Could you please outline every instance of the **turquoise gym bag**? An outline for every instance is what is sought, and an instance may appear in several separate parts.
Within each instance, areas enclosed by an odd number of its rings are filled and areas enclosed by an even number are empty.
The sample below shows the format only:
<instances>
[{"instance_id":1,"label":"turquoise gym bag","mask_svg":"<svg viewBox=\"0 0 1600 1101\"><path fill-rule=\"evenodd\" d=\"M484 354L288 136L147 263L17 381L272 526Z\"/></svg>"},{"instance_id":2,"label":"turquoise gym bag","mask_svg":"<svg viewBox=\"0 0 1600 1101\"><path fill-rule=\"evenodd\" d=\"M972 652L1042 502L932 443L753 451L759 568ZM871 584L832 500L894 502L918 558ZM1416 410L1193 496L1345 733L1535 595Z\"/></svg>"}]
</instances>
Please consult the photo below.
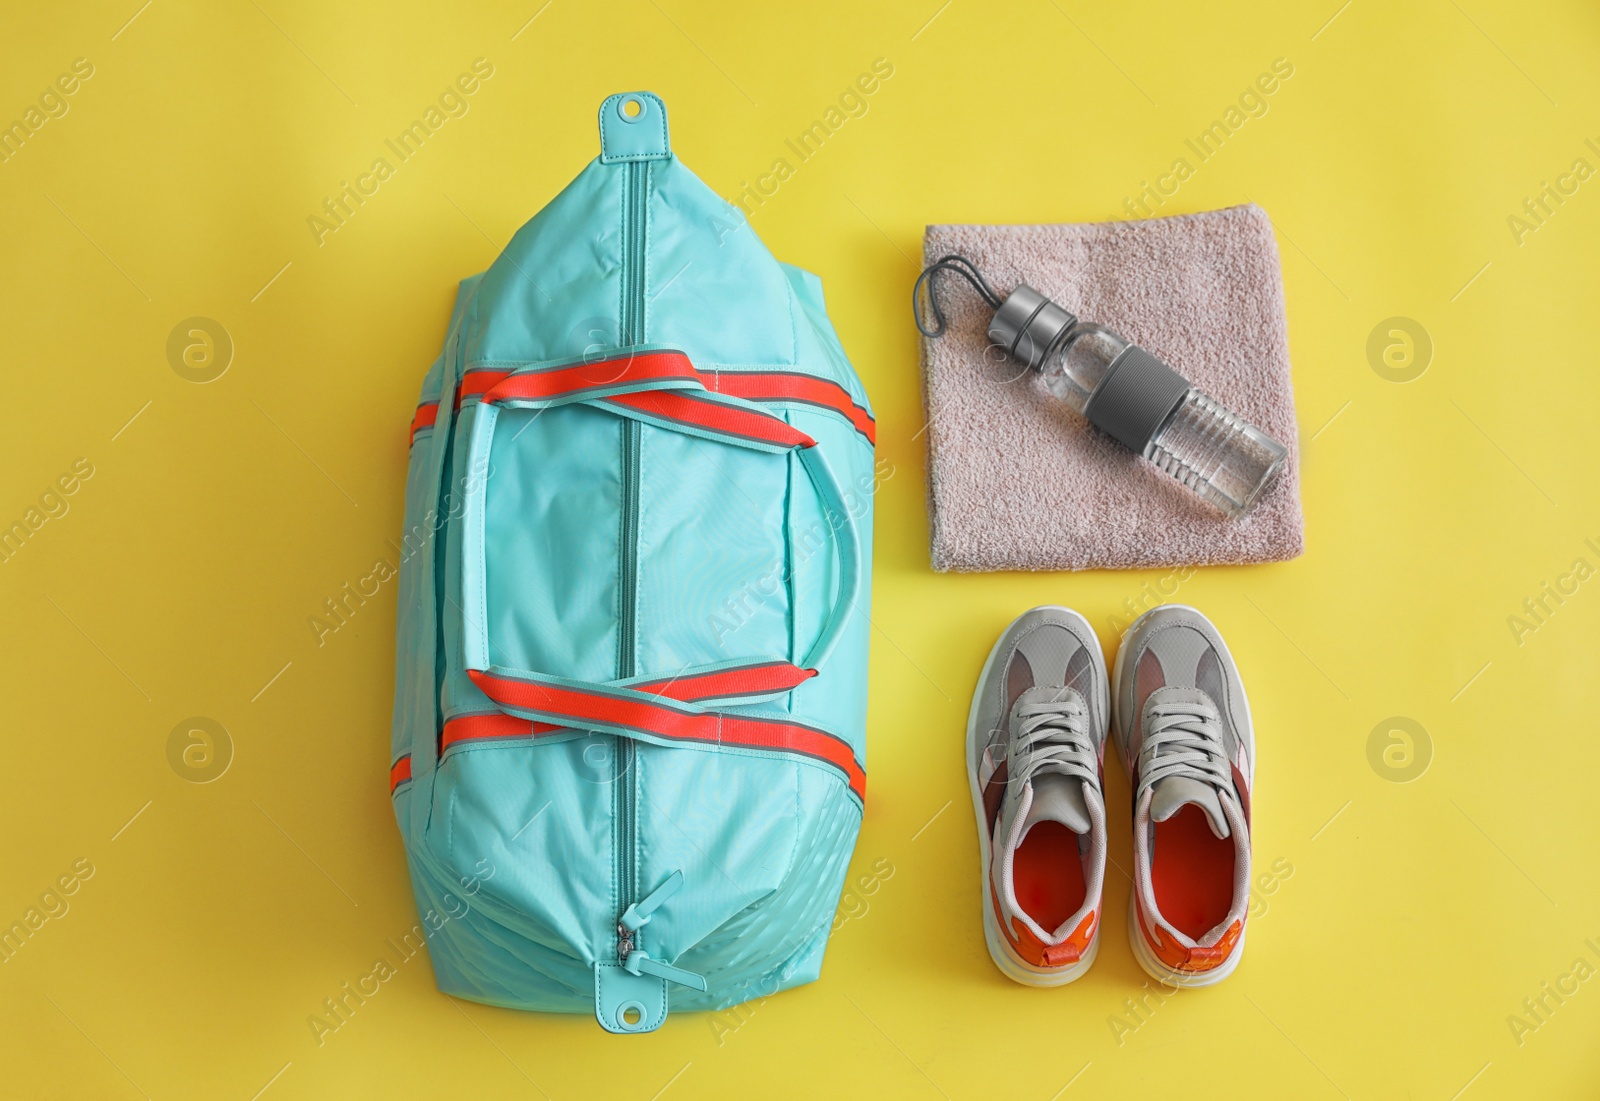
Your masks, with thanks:
<instances>
[{"instance_id":1,"label":"turquoise gym bag","mask_svg":"<svg viewBox=\"0 0 1600 1101\"><path fill-rule=\"evenodd\" d=\"M739 214L672 155L662 100L645 92L612 95L600 107L601 155L521 230L486 272L462 282L442 354L426 377L412 429L400 578L391 791L439 989L469 1000L534 1011L591 1012L611 1032L651 1032L674 1009L718 1009L816 979L862 815L875 429L867 398L827 318L817 277L774 260Z\"/></svg>"}]
</instances>

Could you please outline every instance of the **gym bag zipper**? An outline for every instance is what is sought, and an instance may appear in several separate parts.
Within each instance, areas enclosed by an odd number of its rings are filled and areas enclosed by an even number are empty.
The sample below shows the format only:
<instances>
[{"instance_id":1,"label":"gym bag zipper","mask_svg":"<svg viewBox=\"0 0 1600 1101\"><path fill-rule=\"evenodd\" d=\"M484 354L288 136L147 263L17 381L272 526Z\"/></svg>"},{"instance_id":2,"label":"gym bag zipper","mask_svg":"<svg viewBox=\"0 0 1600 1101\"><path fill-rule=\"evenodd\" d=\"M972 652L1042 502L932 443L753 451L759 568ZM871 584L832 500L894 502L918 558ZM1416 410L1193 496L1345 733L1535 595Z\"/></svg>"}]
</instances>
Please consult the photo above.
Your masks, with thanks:
<instances>
[{"instance_id":1,"label":"gym bag zipper","mask_svg":"<svg viewBox=\"0 0 1600 1101\"><path fill-rule=\"evenodd\" d=\"M702 976L651 958L638 943L638 932L661 903L680 888L684 878L678 870L642 898L638 898L636 855L637 837L636 748L629 737L617 735L615 739L614 793L616 822L615 863L618 903L616 931L617 963L632 975L648 975L704 992L708 984ZM618 678L638 675L636 650L638 542L642 424L633 418L623 418L621 460L622 471L618 614ZM644 161L626 164L626 230L622 271L624 293L619 338L623 347L633 347L644 342L646 232L649 167Z\"/></svg>"},{"instance_id":2,"label":"gym bag zipper","mask_svg":"<svg viewBox=\"0 0 1600 1101\"><path fill-rule=\"evenodd\" d=\"M622 471L618 630L618 677L627 678L636 674L636 626L640 425L634 418L622 418ZM635 751L631 738L615 735L614 786L616 825L615 871L618 897L617 962L625 965L635 950L634 928L623 919L634 905L637 887L635 861L637 814L633 769ZM649 164L635 161L625 165L626 232L622 268L623 290L619 337L622 345L629 348L643 341L645 299L644 247Z\"/></svg>"},{"instance_id":3,"label":"gym bag zipper","mask_svg":"<svg viewBox=\"0 0 1600 1101\"><path fill-rule=\"evenodd\" d=\"M632 418L624 418L622 432L622 514L620 568L619 573L618 660L619 678L631 677L636 673L635 618L639 492L639 450L640 424ZM636 810L632 769L635 754L632 739L615 734L614 774L617 831L616 876L620 914L631 906L636 888L634 853L636 842ZM618 918L618 963L625 963L633 949L632 932Z\"/></svg>"}]
</instances>

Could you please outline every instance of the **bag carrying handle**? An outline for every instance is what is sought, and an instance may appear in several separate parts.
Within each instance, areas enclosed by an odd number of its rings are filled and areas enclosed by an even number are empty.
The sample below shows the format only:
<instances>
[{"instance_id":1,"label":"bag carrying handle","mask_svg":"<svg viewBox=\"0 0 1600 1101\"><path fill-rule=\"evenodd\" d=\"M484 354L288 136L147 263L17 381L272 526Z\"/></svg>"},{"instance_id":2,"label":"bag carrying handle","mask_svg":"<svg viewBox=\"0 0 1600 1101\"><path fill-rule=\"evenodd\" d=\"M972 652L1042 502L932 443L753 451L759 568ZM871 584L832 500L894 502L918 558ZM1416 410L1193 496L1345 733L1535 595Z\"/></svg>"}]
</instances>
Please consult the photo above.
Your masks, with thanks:
<instances>
[{"instance_id":1,"label":"bag carrying handle","mask_svg":"<svg viewBox=\"0 0 1600 1101\"><path fill-rule=\"evenodd\" d=\"M807 670L818 670L832 654L860 592L860 541L856 521L814 439L753 403L713 393L685 354L672 348L640 347L600 361L536 365L513 371L470 371L463 377L462 398L476 396L480 399L467 440L468 469L462 509L462 605L465 663L468 673L492 670L488 652L484 536L483 532L488 462L499 408L544 408L581 401L661 427L736 446L771 453L795 453L822 505L824 517L834 535L839 562L839 583L834 605L802 663ZM607 694L645 694L608 684ZM515 676L529 678L529 671L505 670Z\"/></svg>"}]
</instances>

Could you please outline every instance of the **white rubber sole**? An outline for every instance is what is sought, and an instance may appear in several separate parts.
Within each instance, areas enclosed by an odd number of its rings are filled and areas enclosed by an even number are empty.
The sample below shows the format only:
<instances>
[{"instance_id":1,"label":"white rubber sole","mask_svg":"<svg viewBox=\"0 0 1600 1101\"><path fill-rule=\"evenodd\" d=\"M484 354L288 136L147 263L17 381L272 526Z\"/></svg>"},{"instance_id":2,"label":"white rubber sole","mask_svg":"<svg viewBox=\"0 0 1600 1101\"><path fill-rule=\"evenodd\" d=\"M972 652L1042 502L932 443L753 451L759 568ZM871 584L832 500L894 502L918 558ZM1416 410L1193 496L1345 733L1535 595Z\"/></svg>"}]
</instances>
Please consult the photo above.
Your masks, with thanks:
<instances>
[{"instance_id":1,"label":"white rubber sole","mask_svg":"<svg viewBox=\"0 0 1600 1101\"><path fill-rule=\"evenodd\" d=\"M988 894L986 878L982 900L986 943L995 965L1007 977L1020 984L1042 988L1063 986L1083 976L1088 970L1098 955L1101 929L1098 925L1086 951L1076 963L1058 968L1041 968L1024 961L1015 953L997 927L994 909Z\"/></svg>"},{"instance_id":2,"label":"white rubber sole","mask_svg":"<svg viewBox=\"0 0 1600 1101\"><path fill-rule=\"evenodd\" d=\"M1248 925L1241 927L1240 936L1230 957L1218 967L1205 972L1186 972L1171 968L1158 959L1149 947L1138 924L1134 888L1130 887L1128 902L1127 933L1134 957L1140 966L1148 975L1170 987L1190 989L1207 987L1221 982L1233 973L1242 958Z\"/></svg>"},{"instance_id":3,"label":"white rubber sole","mask_svg":"<svg viewBox=\"0 0 1600 1101\"><path fill-rule=\"evenodd\" d=\"M1061 968L1041 968L1019 958L999 929L990 894L992 845L985 817L976 764L978 753L985 747L977 741L989 732L978 732L979 693L975 686L967 723L966 758L970 792L973 803L980 855L981 879L980 901L986 943L992 959L1001 972L1018 983L1038 987L1056 987L1072 982L1084 974L1097 957L1103 924L1099 922L1086 951L1078 962ZM1097 682L1101 687L1100 712L1110 720L1109 679L1097 637L1087 620L1079 613L1061 606L1046 605L1042 607L1076 621L1092 642L1091 657L1097 672ZM977 682L980 686L988 681L1005 636L1003 631L988 655Z\"/></svg>"}]
</instances>

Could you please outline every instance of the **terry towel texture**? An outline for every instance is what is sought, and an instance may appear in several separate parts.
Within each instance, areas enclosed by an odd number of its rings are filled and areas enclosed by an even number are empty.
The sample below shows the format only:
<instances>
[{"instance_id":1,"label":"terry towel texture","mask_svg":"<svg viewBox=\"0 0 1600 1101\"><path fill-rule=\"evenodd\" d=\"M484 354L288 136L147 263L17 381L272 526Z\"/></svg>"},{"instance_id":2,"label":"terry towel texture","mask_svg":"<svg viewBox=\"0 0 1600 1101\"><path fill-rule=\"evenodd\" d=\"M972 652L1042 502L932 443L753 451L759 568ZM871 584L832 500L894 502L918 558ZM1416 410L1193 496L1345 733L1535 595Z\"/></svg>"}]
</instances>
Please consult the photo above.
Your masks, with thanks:
<instances>
[{"instance_id":1,"label":"terry towel texture","mask_svg":"<svg viewBox=\"0 0 1600 1101\"><path fill-rule=\"evenodd\" d=\"M949 327L943 337L923 340L928 427L932 565L937 570L1057 570L1249 563L1290 559L1303 551L1303 524L1298 488L1298 447L1278 253L1269 217L1255 204L1193 215L1100 224L1011 226L957 225L927 227L925 261L955 252L969 257L1002 295L1024 282L1087 320L1102 323L1146 349L1290 449L1285 466L1243 522L1228 519L1049 396L1038 378L987 346L986 327L992 312L959 277L937 276Z\"/></svg>"}]
</instances>

